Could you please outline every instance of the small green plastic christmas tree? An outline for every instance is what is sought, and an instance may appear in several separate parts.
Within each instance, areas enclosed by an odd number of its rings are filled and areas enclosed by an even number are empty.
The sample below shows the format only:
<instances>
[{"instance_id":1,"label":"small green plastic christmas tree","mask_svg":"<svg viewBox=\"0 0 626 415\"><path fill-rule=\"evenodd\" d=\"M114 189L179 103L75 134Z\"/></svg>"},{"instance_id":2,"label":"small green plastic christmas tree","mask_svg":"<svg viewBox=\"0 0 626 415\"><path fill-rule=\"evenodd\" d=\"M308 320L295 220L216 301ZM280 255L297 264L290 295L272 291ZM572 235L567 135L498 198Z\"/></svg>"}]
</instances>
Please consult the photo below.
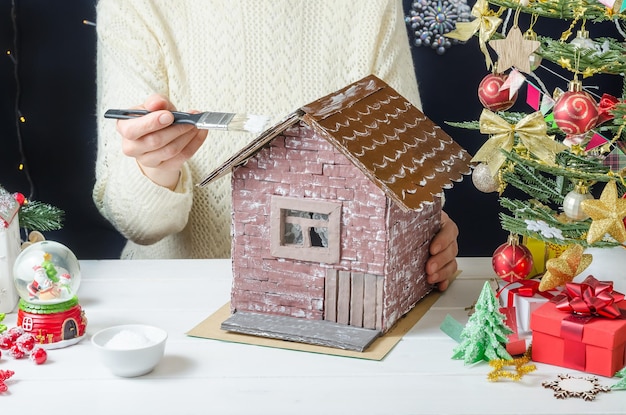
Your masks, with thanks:
<instances>
[{"instance_id":1,"label":"small green plastic christmas tree","mask_svg":"<svg viewBox=\"0 0 626 415\"><path fill-rule=\"evenodd\" d=\"M611 386L611 389L616 390L626 390L626 366L619 371L614 375L620 378L618 382Z\"/></svg>"},{"instance_id":2,"label":"small green plastic christmas tree","mask_svg":"<svg viewBox=\"0 0 626 415\"><path fill-rule=\"evenodd\" d=\"M466 364L472 364L481 361L488 361L496 359L502 359L511 360L512 358L506 350L507 336L513 332L505 323L505 317L499 310L500 306L488 282L485 283L475 306L475 310L462 332L460 344L454 350L453 359L463 359Z\"/></svg>"}]
</instances>

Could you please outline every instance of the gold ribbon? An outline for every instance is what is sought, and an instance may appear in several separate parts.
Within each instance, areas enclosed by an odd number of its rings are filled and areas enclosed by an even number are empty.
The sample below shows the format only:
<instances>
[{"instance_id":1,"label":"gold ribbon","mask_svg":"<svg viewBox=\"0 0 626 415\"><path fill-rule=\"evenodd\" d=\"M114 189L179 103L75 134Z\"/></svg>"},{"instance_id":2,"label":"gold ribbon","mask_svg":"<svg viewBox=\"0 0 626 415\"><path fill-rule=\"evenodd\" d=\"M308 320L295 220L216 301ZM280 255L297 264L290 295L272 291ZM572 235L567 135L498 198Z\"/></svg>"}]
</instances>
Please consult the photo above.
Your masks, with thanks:
<instances>
[{"instance_id":1,"label":"gold ribbon","mask_svg":"<svg viewBox=\"0 0 626 415\"><path fill-rule=\"evenodd\" d=\"M502 21L499 17L499 14L489 9L489 3L485 0L478 0L472 8L471 13L476 18L470 22L457 22L455 26L455 30L446 33L445 36L451 38L463 41L468 41L478 30L479 34L479 43L480 49L485 56L487 69L490 69L493 63L486 45L491 36L493 35Z\"/></svg>"},{"instance_id":2,"label":"gold ribbon","mask_svg":"<svg viewBox=\"0 0 626 415\"><path fill-rule=\"evenodd\" d=\"M493 112L487 109L483 109L479 121L480 133L489 134L490 138L478 151L473 157L472 162L484 162L489 166L491 174L494 178L507 157L499 149L510 152L515 144L515 133L524 147L537 158L546 163L553 164L557 153L568 148L547 135L547 127L542 113L538 111L530 114L518 121L514 126Z\"/></svg>"}]
</instances>

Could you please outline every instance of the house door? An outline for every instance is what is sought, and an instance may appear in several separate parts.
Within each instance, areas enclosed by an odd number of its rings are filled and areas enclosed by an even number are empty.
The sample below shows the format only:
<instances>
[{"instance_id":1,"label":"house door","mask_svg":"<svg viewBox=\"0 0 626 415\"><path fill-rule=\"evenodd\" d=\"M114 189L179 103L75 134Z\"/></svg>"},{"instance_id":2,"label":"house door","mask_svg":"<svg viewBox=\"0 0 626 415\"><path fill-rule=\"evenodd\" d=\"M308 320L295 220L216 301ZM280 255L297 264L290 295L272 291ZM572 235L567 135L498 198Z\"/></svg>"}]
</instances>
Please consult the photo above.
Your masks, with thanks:
<instances>
[{"instance_id":1,"label":"house door","mask_svg":"<svg viewBox=\"0 0 626 415\"><path fill-rule=\"evenodd\" d=\"M78 333L76 321L72 319L67 319L63 324L63 335L62 339L65 340L73 339L77 337L77 333Z\"/></svg>"},{"instance_id":2,"label":"house door","mask_svg":"<svg viewBox=\"0 0 626 415\"><path fill-rule=\"evenodd\" d=\"M326 274L325 289L324 319L342 324L371 329L381 329L382 325L383 293L383 277L371 274L335 270L329 269Z\"/></svg>"}]
</instances>

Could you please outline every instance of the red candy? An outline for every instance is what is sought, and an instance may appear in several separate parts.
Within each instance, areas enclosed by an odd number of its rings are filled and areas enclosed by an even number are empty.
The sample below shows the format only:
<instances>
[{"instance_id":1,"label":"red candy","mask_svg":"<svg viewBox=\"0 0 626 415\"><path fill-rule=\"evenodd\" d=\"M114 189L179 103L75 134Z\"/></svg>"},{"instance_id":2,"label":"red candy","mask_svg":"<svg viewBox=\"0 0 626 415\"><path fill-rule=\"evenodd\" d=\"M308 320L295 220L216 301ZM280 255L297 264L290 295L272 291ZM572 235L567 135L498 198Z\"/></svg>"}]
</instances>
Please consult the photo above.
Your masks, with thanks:
<instances>
[{"instance_id":1,"label":"red candy","mask_svg":"<svg viewBox=\"0 0 626 415\"><path fill-rule=\"evenodd\" d=\"M13 343L13 342L9 336L5 334L0 336L0 350L8 350L11 346Z\"/></svg>"},{"instance_id":2,"label":"red candy","mask_svg":"<svg viewBox=\"0 0 626 415\"><path fill-rule=\"evenodd\" d=\"M36 338L30 333L25 331L20 327L15 327L0 336L0 349L8 351L9 355L16 359L20 359L27 357L36 364L44 364L47 360L47 353L45 349L37 344Z\"/></svg>"},{"instance_id":3,"label":"red candy","mask_svg":"<svg viewBox=\"0 0 626 415\"><path fill-rule=\"evenodd\" d=\"M29 333L25 333L16 339L15 343L18 347L21 350L25 353L31 352L35 346L36 340L34 336Z\"/></svg>"},{"instance_id":4,"label":"red candy","mask_svg":"<svg viewBox=\"0 0 626 415\"><path fill-rule=\"evenodd\" d=\"M0 370L0 393L5 392L9 389L8 388L4 381L8 379L12 376L13 376L14 372L10 370Z\"/></svg>"},{"instance_id":5,"label":"red candy","mask_svg":"<svg viewBox=\"0 0 626 415\"><path fill-rule=\"evenodd\" d=\"M6 332L6 335L10 338L11 342L15 342L19 336L20 337L23 333L24 335L24 331L22 327L16 326L17 327L13 327Z\"/></svg>"},{"instance_id":6,"label":"red candy","mask_svg":"<svg viewBox=\"0 0 626 415\"><path fill-rule=\"evenodd\" d=\"M13 344L9 350L9 354L14 358L16 359L20 359L24 357L25 355L24 351L23 351L19 348L17 344Z\"/></svg>"},{"instance_id":7,"label":"red candy","mask_svg":"<svg viewBox=\"0 0 626 415\"><path fill-rule=\"evenodd\" d=\"M45 363L47 359L47 353L45 349L41 347L38 346L33 349L29 357L29 359L38 365Z\"/></svg>"}]
</instances>

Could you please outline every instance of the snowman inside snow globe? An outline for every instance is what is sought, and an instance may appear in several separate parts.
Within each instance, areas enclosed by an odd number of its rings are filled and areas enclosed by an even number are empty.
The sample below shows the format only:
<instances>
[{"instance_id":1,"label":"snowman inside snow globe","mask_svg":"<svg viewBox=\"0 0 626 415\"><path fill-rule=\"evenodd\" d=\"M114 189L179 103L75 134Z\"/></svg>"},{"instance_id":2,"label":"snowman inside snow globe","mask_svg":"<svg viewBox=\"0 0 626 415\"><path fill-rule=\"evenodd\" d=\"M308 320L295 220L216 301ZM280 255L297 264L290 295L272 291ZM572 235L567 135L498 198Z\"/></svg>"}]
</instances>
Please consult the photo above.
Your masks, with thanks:
<instances>
[{"instance_id":1,"label":"snowman inside snow globe","mask_svg":"<svg viewBox=\"0 0 626 415\"><path fill-rule=\"evenodd\" d=\"M76 295L81 281L79 262L71 250L64 245L57 242L44 240L33 244L25 248L18 256L15 261L13 272L15 286L20 298L18 310L17 323L24 331L31 333L42 347L50 349L64 347L77 343L84 337L87 322Z\"/></svg>"}]
</instances>

